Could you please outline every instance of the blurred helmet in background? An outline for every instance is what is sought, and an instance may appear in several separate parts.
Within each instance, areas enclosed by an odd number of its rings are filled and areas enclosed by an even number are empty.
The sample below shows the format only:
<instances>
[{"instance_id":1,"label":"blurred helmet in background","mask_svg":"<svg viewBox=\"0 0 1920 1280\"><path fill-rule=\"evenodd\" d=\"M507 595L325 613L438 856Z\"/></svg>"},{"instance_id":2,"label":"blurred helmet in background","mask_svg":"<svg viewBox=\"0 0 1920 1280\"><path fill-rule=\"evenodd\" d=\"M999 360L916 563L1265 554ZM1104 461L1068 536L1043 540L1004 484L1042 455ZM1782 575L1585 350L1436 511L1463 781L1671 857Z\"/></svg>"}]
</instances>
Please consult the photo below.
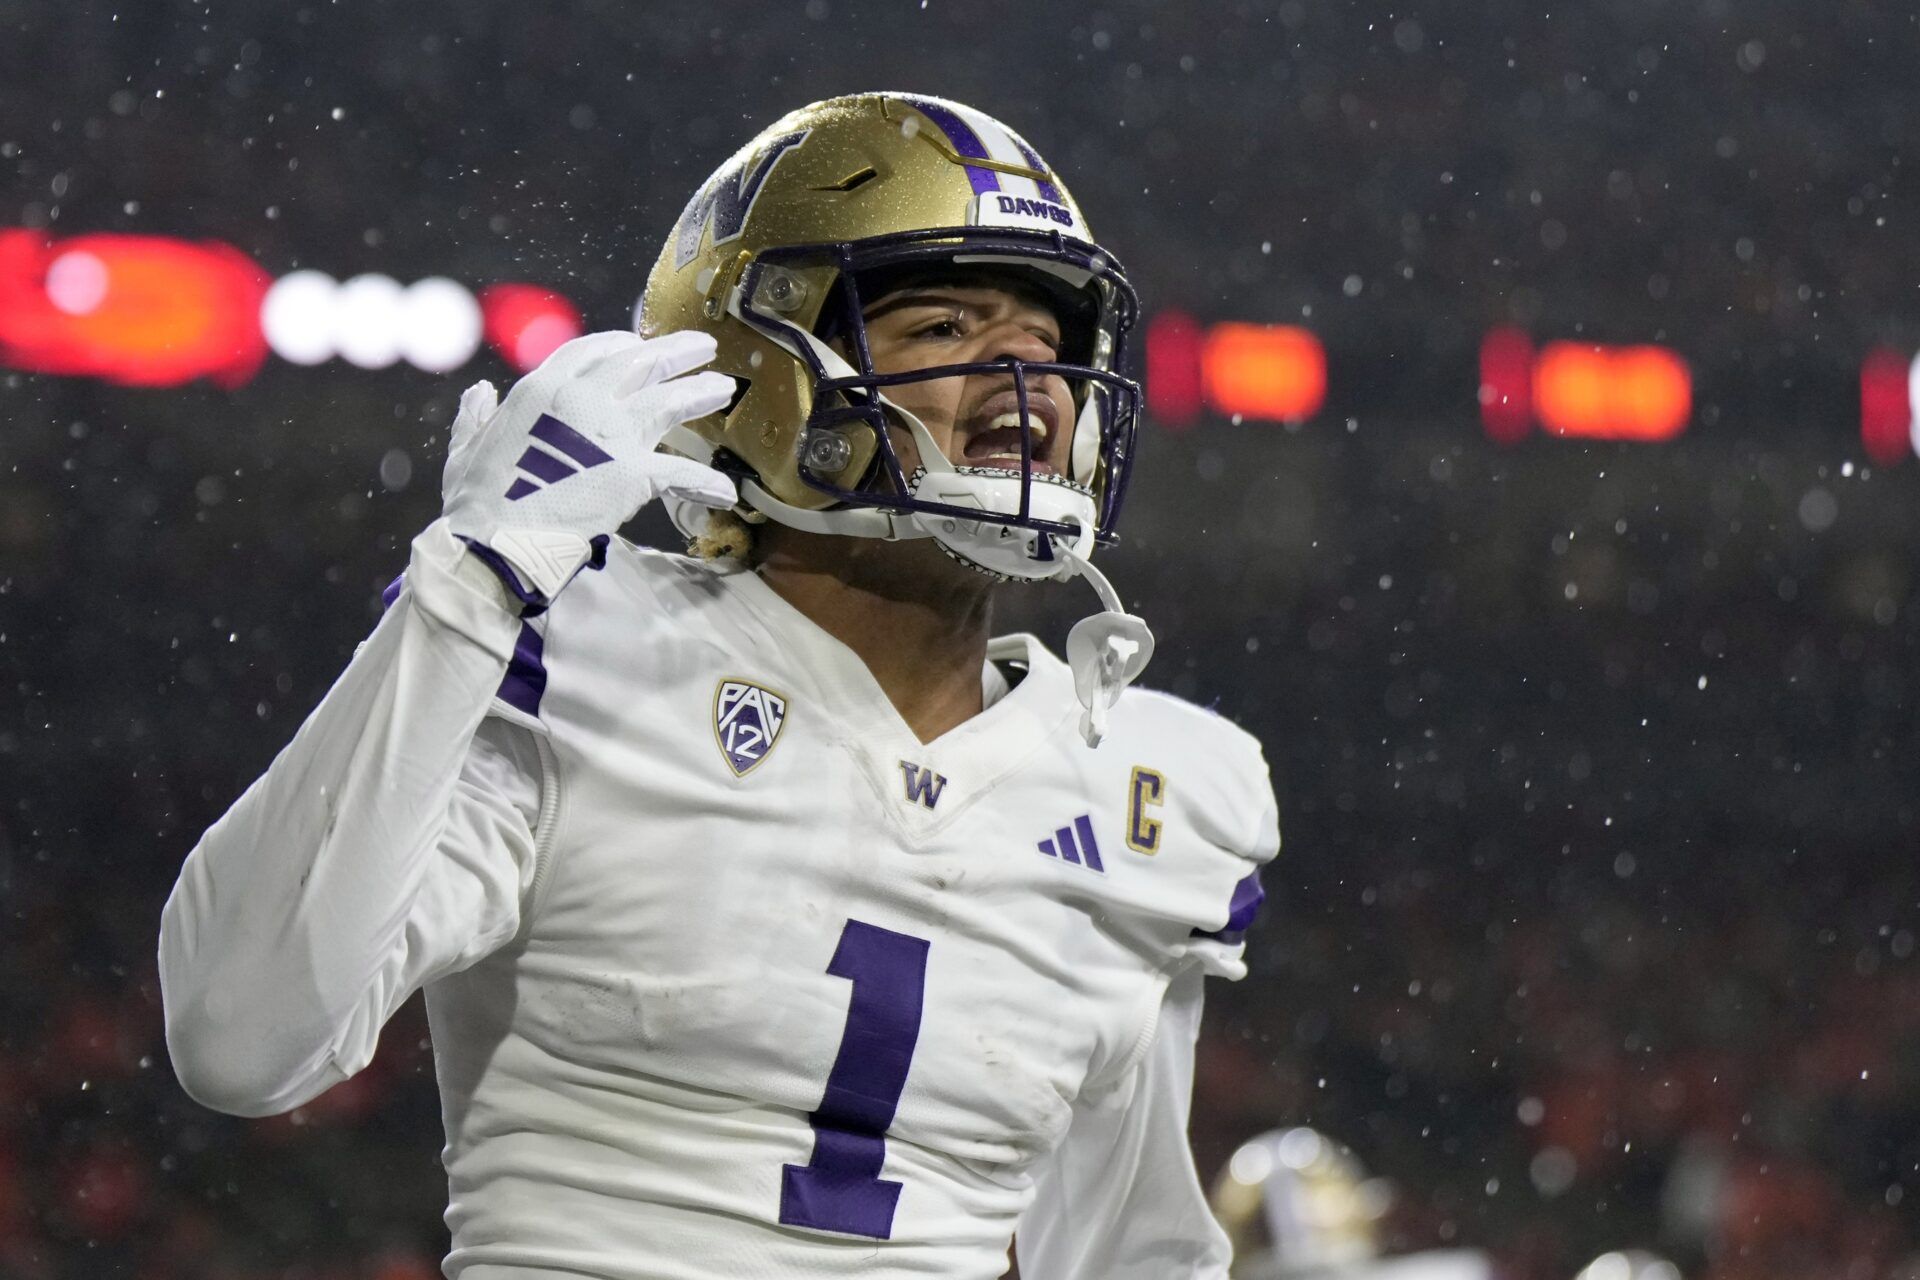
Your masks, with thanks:
<instances>
[{"instance_id":1,"label":"blurred helmet in background","mask_svg":"<svg viewBox=\"0 0 1920 1280\"><path fill-rule=\"evenodd\" d=\"M1347 1271L1378 1258L1377 1225L1391 1204L1391 1192L1385 1181L1369 1178L1353 1151L1308 1127L1265 1132L1240 1146L1216 1181L1211 1198L1215 1214L1235 1245L1234 1275L1248 1280L1288 1280Z\"/></svg>"},{"instance_id":2,"label":"blurred helmet in background","mask_svg":"<svg viewBox=\"0 0 1920 1280\"><path fill-rule=\"evenodd\" d=\"M1121 268L1093 239L1071 194L1033 148L1004 124L960 104L917 94L861 94L825 100L790 113L750 141L701 186L680 218L652 270L635 322L645 335L700 328L718 339L714 368L737 379L743 390L729 410L675 430L667 446L732 471L740 481L741 516L819 532L884 538L934 536L988 570L1023 577L1054 576L1057 564L1028 568L1022 549L1045 556L1048 537L1111 542L1132 459L1139 389L1117 372L1138 304ZM959 274L1012 277L1045 295L1063 325L1056 363L992 361L877 376L869 358L861 304L887 287ZM1076 422L1069 464L1059 473L955 468L886 392L901 383L984 373L1007 374L1023 392L1028 375L1062 377L1073 393ZM938 484L902 469L888 427L911 433ZM948 538L958 519L985 530L975 547ZM683 532L703 514L676 510Z\"/></svg>"},{"instance_id":3,"label":"blurred helmet in background","mask_svg":"<svg viewBox=\"0 0 1920 1280\"><path fill-rule=\"evenodd\" d=\"M1574 1280L1682 1280L1681 1273L1676 1265L1649 1252L1638 1250L1608 1252L1590 1263L1577 1274Z\"/></svg>"}]
</instances>

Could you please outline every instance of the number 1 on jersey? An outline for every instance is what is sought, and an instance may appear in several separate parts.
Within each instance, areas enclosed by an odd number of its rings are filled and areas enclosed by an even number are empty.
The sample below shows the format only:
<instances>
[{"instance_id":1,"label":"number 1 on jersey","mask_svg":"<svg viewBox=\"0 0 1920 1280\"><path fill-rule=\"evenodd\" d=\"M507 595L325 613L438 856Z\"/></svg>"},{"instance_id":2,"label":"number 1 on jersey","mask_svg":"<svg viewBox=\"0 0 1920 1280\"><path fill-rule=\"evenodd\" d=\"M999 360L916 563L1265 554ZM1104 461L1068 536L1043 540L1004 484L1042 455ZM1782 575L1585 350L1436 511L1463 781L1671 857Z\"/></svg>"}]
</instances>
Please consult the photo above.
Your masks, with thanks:
<instances>
[{"instance_id":1,"label":"number 1 on jersey","mask_svg":"<svg viewBox=\"0 0 1920 1280\"><path fill-rule=\"evenodd\" d=\"M922 1013L929 941L849 919L826 972L852 982L847 1022L821 1103L808 1119L817 1136L809 1165L783 1165L780 1223L882 1239L889 1239L901 1184L880 1177L885 1155L885 1135L894 1118L914 1054Z\"/></svg>"}]
</instances>

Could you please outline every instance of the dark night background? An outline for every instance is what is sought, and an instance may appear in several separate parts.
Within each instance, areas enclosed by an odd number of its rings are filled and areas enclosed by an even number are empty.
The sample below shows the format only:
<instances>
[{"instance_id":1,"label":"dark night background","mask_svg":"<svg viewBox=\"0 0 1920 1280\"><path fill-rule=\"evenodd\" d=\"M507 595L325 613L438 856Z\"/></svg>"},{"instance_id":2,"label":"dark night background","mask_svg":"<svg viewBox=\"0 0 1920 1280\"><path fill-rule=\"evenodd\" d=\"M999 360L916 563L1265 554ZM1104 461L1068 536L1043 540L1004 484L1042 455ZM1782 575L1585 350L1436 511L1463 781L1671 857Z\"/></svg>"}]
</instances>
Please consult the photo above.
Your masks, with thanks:
<instances>
[{"instance_id":1,"label":"dark night background","mask_svg":"<svg viewBox=\"0 0 1920 1280\"><path fill-rule=\"evenodd\" d=\"M870 2L649 5L82 3L0 0L0 226L225 240L267 269L534 281L572 296L595 328L623 326L662 236L692 188L742 140L791 106L844 91L908 88L967 100L1020 128L1063 174L1153 310L1310 326L1329 348L1328 407L1307 424L1151 424L1112 576L1161 637L1151 682L1217 708L1263 737L1280 789L1286 843L1242 985L1214 989L1194 1112L1204 1174L1253 1132L1303 1122L1340 1138L1400 1190L1387 1229L1394 1248L1485 1247L1519 1280L1565 1280L1603 1248L1655 1247L1696 1280L1920 1277L1920 834L1918 460L1868 466L1858 441L1858 367L1870 347L1920 348L1920 196L1909 173L1920 134L1920 29L1912 6L1857 0L1599 0L1578 4ZM0 371L0 1265L5 1277L428 1277L444 1246L437 1104L418 1001L397 1017L370 1071L290 1117L250 1123L205 1112L182 1095L165 1060L153 959L160 906L189 847L291 734L366 632L412 533L434 517L446 422L466 381L511 373L487 353L453 375L270 362L244 387L156 390ZM1485 440L1475 411L1477 342L1503 322L1549 337L1668 342L1693 363L1696 407L1686 436L1665 445ZM1042 589L1009 596L1008 619L1060 642L1080 597Z\"/></svg>"}]
</instances>

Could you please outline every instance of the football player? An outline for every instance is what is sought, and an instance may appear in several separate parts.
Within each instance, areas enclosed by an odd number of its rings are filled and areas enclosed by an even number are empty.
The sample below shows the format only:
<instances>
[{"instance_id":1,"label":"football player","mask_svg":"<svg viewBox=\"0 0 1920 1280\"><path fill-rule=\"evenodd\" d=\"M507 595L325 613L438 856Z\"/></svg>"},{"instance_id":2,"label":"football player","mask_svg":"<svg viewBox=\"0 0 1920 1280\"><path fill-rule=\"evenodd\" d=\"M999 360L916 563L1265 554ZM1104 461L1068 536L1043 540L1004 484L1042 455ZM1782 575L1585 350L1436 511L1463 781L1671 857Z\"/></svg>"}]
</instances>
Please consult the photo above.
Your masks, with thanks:
<instances>
[{"instance_id":1,"label":"football player","mask_svg":"<svg viewBox=\"0 0 1920 1280\"><path fill-rule=\"evenodd\" d=\"M1609 1251L1587 1265L1576 1275L1575 1280L1682 1280L1682 1273L1675 1264L1653 1253L1642 1250Z\"/></svg>"},{"instance_id":2,"label":"football player","mask_svg":"<svg viewBox=\"0 0 1920 1280\"><path fill-rule=\"evenodd\" d=\"M1215 1181L1211 1203L1234 1248L1233 1280L1495 1280L1491 1258L1476 1250L1443 1250L1383 1256L1377 1230L1394 1201L1394 1188L1384 1179L1367 1177L1360 1160L1349 1148L1305 1126L1262 1133L1240 1146Z\"/></svg>"},{"instance_id":3,"label":"football player","mask_svg":"<svg viewBox=\"0 0 1920 1280\"><path fill-rule=\"evenodd\" d=\"M191 852L165 910L159 947L168 1041L183 1086L205 1105L248 1116L293 1109L367 1065L384 1021L424 986L447 1136L449 1276L702 1280L718 1277L998 1277L1014 1236L1021 1269L1040 1280L1225 1280L1229 1246L1209 1214L1185 1138L1203 975L1236 977L1278 820L1259 744L1220 718L1169 697L1129 688L1152 644L1088 559L1114 533L1133 459L1137 390L1117 372L1135 298L1056 174L1021 137L981 112L935 98L873 93L806 106L751 141L695 194L652 270L633 333L569 342L500 401L484 382L465 394L453 428L440 517L418 536L389 610L291 743ZM1064 662L1026 634L988 639L993 584L1071 576L1091 581L1105 605L1073 629ZM610 535L655 496L697 538L695 557L643 550Z\"/></svg>"}]
</instances>

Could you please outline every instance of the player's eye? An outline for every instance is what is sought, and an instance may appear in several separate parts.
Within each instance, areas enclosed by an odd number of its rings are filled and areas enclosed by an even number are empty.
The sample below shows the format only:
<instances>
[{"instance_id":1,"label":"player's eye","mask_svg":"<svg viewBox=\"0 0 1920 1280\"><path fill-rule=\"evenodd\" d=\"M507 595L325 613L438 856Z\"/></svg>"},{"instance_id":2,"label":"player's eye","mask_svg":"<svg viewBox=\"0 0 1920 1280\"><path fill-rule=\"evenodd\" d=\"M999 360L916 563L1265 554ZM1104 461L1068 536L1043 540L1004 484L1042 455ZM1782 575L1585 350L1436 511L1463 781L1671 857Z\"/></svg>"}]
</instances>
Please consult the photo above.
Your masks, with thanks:
<instances>
[{"instance_id":1,"label":"player's eye","mask_svg":"<svg viewBox=\"0 0 1920 1280\"><path fill-rule=\"evenodd\" d=\"M938 316L923 322L912 329L911 336L936 340L949 340L963 337L965 333L964 318L956 313Z\"/></svg>"}]
</instances>

